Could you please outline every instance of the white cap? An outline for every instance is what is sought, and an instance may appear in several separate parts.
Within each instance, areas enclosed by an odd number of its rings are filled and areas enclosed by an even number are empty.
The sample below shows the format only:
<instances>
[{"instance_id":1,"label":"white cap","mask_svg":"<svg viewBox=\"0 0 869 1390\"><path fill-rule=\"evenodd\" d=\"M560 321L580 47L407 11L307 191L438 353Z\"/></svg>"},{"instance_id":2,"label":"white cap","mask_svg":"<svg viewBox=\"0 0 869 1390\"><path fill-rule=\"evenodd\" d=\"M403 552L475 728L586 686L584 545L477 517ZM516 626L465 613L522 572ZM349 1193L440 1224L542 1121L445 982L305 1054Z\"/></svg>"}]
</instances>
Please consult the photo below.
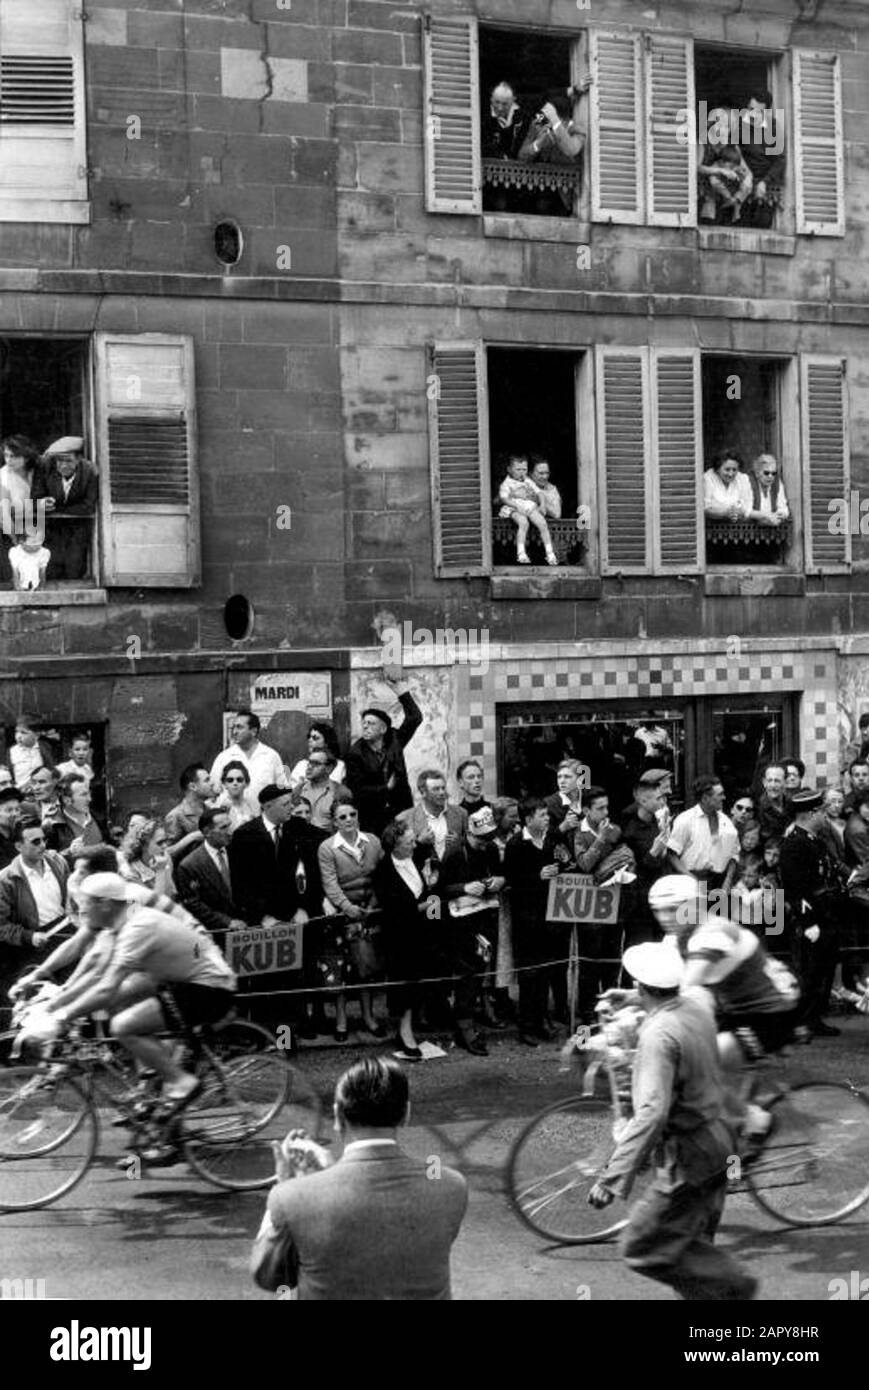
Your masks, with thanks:
<instances>
[{"instance_id":1,"label":"white cap","mask_svg":"<svg viewBox=\"0 0 869 1390\"><path fill-rule=\"evenodd\" d=\"M666 989L675 989L681 984L684 972L684 966L680 956L668 943L643 943L629 948L623 955L622 963L626 972L639 983L653 988Z\"/></svg>"},{"instance_id":2,"label":"white cap","mask_svg":"<svg viewBox=\"0 0 869 1390\"><path fill-rule=\"evenodd\" d=\"M701 886L698 880L691 875L669 874L656 879L650 887L648 897L649 904L652 909L678 906L696 899L700 896Z\"/></svg>"},{"instance_id":3,"label":"white cap","mask_svg":"<svg viewBox=\"0 0 869 1390\"><path fill-rule=\"evenodd\" d=\"M128 900L128 884L119 874L111 872L101 872L87 875L78 886L78 893L96 899L124 902Z\"/></svg>"},{"instance_id":4,"label":"white cap","mask_svg":"<svg viewBox=\"0 0 869 1390\"><path fill-rule=\"evenodd\" d=\"M43 457L47 458L59 455L74 454L82 452L84 448L84 441L82 437L64 436L51 443L45 451Z\"/></svg>"}]
</instances>

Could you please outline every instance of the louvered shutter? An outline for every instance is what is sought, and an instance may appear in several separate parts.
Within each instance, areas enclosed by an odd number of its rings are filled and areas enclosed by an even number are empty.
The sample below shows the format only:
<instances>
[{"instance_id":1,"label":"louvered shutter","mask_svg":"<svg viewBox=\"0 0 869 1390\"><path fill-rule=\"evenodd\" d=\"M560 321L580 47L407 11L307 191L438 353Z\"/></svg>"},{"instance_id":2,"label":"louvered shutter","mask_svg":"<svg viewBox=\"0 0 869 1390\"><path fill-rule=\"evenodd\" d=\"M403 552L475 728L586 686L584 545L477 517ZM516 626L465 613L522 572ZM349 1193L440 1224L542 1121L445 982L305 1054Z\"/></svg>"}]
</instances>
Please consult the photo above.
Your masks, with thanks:
<instances>
[{"instance_id":1,"label":"louvered shutter","mask_svg":"<svg viewBox=\"0 0 869 1390\"><path fill-rule=\"evenodd\" d=\"M423 45L425 68L426 126L425 133L426 181L426 207L428 211L467 214L480 213L482 209L478 45L476 20L435 18L429 15L423 19Z\"/></svg>"},{"instance_id":2,"label":"louvered shutter","mask_svg":"<svg viewBox=\"0 0 869 1390\"><path fill-rule=\"evenodd\" d=\"M674 351L658 349L652 353L652 398L654 450L655 542L655 568L658 573L698 572L701 566L703 528L702 475L700 350Z\"/></svg>"},{"instance_id":3,"label":"louvered shutter","mask_svg":"<svg viewBox=\"0 0 869 1390\"><path fill-rule=\"evenodd\" d=\"M647 148L646 167L648 220L652 225L667 226L695 225L697 217L697 198L694 72L693 44L691 40L677 37L648 36L644 57L647 116Z\"/></svg>"},{"instance_id":4,"label":"louvered shutter","mask_svg":"<svg viewBox=\"0 0 869 1390\"><path fill-rule=\"evenodd\" d=\"M0 221L31 221L82 222L88 220L86 153L86 121L81 8L72 0L0 0Z\"/></svg>"},{"instance_id":5,"label":"louvered shutter","mask_svg":"<svg viewBox=\"0 0 869 1390\"><path fill-rule=\"evenodd\" d=\"M806 354L801 357L801 413L804 515L806 538L806 567L808 572L847 570L851 557L851 534L840 535L830 530L832 519L829 503L840 498L848 506L850 494L847 399L844 364L841 358Z\"/></svg>"},{"instance_id":6,"label":"louvered shutter","mask_svg":"<svg viewBox=\"0 0 869 1390\"><path fill-rule=\"evenodd\" d=\"M599 462L598 474L602 515L601 528L602 572L647 573L652 567L651 525L652 509L650 439L648 391L648 349L598 348L596 354L596 392Z\"/></svg>"},{"instance_id":7,"label":"louvered shutter","mask_svg":"<svg viewBox=\"0 0 869 1390\"><path fill-rule=\"evenodd\" d=\"M794 53L794 113L795 135L794 168L795 172L797 232L831 236L845 236L844 199L844 158L840 62L838 55L796 49Z\"/></svg>"},{"instance_id":8,"label":"louvered shutter","mask_svg":"<svg viewBox=\"0 0 869 1390\"><path fill-rule=\"evenodd\" d=\"M590 90L590 120L592 220L636 224L643 223L644 162L640 46L640 37L592 31L590 35L590 62L592 82Z\"/></svg>"},{"instance_id":9,"label":"louvered shutter","mask_svg":"<svg viewBox=\"0 0 869 1390\"><path fill-rule=\"evenodd\" d=\"M103 576L105 584L141 587L191 587L199 582L199 519L193 372L193 343L191 337L159 334L126 335L104 333L96 334L96 392L101 490Z\"/></svg>"},{"instance_id":10,"label":"louvered shutter","mask_svg":"<svg viewBox=\"0 0 869 1390\"><path fill-rule=\"evenodd\" d=\"M491 564L490 493L484 348L478 343L435 344L431 350L428 389L435 572L440 578L487 574Z\"/></svg>"}]
</instances>

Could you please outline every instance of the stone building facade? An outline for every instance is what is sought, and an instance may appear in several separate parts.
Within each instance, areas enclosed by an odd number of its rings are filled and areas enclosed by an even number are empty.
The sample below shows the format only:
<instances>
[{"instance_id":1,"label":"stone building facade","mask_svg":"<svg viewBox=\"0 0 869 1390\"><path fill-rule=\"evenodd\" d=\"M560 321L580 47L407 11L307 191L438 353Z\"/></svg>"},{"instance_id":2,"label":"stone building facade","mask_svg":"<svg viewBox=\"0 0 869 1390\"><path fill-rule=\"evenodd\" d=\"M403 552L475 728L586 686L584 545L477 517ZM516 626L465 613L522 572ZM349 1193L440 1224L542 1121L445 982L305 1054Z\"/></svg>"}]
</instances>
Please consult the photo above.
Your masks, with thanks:
<instances>
[{"instance_id":1,"label":"stone building facade","mask_svg":"<svg viewBox=\"0 0 869 1390\"><path fill-rule=\"evenodd\" d=\"M676 752L680 787L730 749L744 777L749 744L764 756L798 750L818 781L838 773L840 743L869 699L869 542L859 528L859 501L869 482L869 323L865 248L869 225L869 13L852 0L752 0L733 11L688 0L639 8L627 0L524 0L520 21L512 0L90 0L84 18L75 0L0 0L0 57L13 75L36 76L47 107L0 98L0 406L3 435L82 433L101 477L89 581L26 595L0 590L0 708L7 731L21 708L62 729L88 723L105 746L118 810L165 802L180 767L220 746L223 711L246 702L264 674L308 678L346 738L367 698L383 701L381 637L397 623L409 636L403 660L428 717L410 761L453 768L466 753L482 758L489 788L510 788L510 750L585 749L601 729L663 728ZM744 104L751 89L768 90L784 152L781 196L768 228L704 222L696 191L697 109ZM723 446L777 455L792 514L781 545L703 522L702 470ZM586 140L574 167L495 168L481 146L492 84L510 79L524 103L556 99ZM557 566L518 566L492 500L510 447L546 454L565 503ZM296 757L305 721L304 696L277 703L271 737ZM830 504L856 493L857 523L843 536L830 527ZM241 637L226 631L225 604L246 598L253 618ZM480 650L456 647L455 634L479 634Z\"/></svg>"}]
</instances>

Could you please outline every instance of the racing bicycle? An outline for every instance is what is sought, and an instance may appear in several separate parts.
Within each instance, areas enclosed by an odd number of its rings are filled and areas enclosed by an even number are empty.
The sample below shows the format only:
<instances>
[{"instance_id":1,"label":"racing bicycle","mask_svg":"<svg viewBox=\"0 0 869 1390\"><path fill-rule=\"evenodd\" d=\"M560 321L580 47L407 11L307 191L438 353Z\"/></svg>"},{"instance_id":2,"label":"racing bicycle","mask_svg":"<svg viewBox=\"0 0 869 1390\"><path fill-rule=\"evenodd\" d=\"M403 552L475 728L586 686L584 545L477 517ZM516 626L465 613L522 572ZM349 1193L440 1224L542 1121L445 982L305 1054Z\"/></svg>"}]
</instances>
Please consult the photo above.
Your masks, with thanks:
<instances>
[{"instance_id":1,"label":"racing bicycle","mask_svg":"<svg viewBox=\"0 0 869 1390\"><path fill-rule=\"evenodd\" d=\"M98 1156L102 1111L114 1111L111 1123L129 1129L128 1154L120 1162L130 1176L140 1176L142 1168L185 1161L199 1177L224 1190L254 1190L275 1181L271 1141L298 1127L317 1140L323 1113L318 1097L288 1061L270 1033L259 1025L231 1017L215 1025L194 1027L162 1035L184 1050L184 1064L202 1083L200 1092L181 1110L162 1101L157 1077L140 1077L130 1057L99 1023L78 1022L64 1039L52 1044L50 1054L37 1062L10 1061L0 1068L0 1212L36 1210L58 1201L79 1184Z\"/></svg>"},{"instance_id":2,"label":"racing bicycle","mask_svg":"<svg viewBox=\"0 0 869 1390\"><path fill-rule=\"evenodd\" d=\"M556 1244L575 1245L608 1241L627 1224L630 1206L641 1196L653 1177L651 1165L639 1173L627 1203L619 1199L601 1211L588 1206L587 1196L613 1150L616 1137L629 1118L631 1054L613 1030L613 1018L604 1016L600 1025L592 1025L567 1046L586 1063L582 1093L547 1106L526 1124L512 1144L507 1163L506 1182L511 1206L521 1221L537 1235ZM769 1058L756 1068L752 1096L773 1114L773 1125L757 1156L749 1163L735 1155L727 1171L734 1191L746 1191L764 1212L789 1227L812 1227L839 1223L869 1201L869 1101L854 1083L809 1081L792 1084L776 1079ZM597 1095L599 1077L605 1078L604 1097Z\"/></svg>"}]
</instances>

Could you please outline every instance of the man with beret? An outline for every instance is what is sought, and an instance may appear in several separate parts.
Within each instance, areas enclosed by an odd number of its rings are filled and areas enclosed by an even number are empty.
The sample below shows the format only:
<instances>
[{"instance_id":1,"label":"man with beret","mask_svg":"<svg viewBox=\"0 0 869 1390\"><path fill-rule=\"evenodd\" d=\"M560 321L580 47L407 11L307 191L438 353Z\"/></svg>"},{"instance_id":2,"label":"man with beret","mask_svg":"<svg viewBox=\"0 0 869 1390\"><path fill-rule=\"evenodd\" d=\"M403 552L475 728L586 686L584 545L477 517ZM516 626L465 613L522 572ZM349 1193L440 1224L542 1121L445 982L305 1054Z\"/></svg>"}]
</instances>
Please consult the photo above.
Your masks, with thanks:
<instances>
[{"instance_id":1,"label":"man with beret","mask_svg":"<svg viewBox=\"0 0 869 1390\"><path fill-rule=\"evenodd\" d=\"M88 553L99 488L97 472L91 463L84 458L84 441L81 437L65 436L55 441L47 448L43 457L46 468L45 483L48 496L45 509L50 513L47 529L47 542L52 554L48 578L76 580L86 577L88 566Z\"/></svg>"},{"instance_id":2,"label":"man with beret","mask_svg":"<svg viewBox=\"0 0 869 1390\"><path fill-rule=\"evenodd\" d=\"M396 729L389 714L379 707L369 707L361 713L361 737L352 744L346 760L346 784L353 797L359 813L360 828L380 836L386 825L402 811L410 808L413 803L404 758L404 749L422 723L422 713L410 693L408 683L384 675L384 679L393 689L404 711L403 723Z\"/></svg>"},{"instance_id":3,"label":"man with beret","mask_svg":"<svg viewBox=\"0 0 869 1390\"><path fill-rule=\"evenodd\" d=\"M785 901L790 912L793 960L800 977L802 992L801 1022L810 1027L817 1037L836 1036L840 1030L824 1022L823 1015L827 1009L838 957L838 924L847 917L849 909L847 895L842 891L833 865L818 834L823 794L809 787L795 793L790 802L794 820L782 837L779 866Z\"/></svg>"},{"instance_id":4,"label":"man with beret","mask_svg":"<svg viewBox=\"0 0 869 1390\"><path fill-rule=\"evenodd\" d=\"M624 970L637 982L640 1007L648 1014L640 1029L632 1077L633 1114L606 1166L588 1194L589 1205L604 1209L615 1197L628 1198L634 1181L650 1155L657 1154L655 1177L641 1200L633 1209L621 1245L628 1267L672 1287L685 1300L746 1300L755 1297L758 1282L740 1269L727 1253L712 1244L725 1205L729 1157L736 1151L734 1137L724 1118L724 1084L718 1054L715 1021L711 999L703 989L679 993L685 967L678 953L667 943L645 943L628 948L623 957Z\"/></svg>"}]
</instances>

